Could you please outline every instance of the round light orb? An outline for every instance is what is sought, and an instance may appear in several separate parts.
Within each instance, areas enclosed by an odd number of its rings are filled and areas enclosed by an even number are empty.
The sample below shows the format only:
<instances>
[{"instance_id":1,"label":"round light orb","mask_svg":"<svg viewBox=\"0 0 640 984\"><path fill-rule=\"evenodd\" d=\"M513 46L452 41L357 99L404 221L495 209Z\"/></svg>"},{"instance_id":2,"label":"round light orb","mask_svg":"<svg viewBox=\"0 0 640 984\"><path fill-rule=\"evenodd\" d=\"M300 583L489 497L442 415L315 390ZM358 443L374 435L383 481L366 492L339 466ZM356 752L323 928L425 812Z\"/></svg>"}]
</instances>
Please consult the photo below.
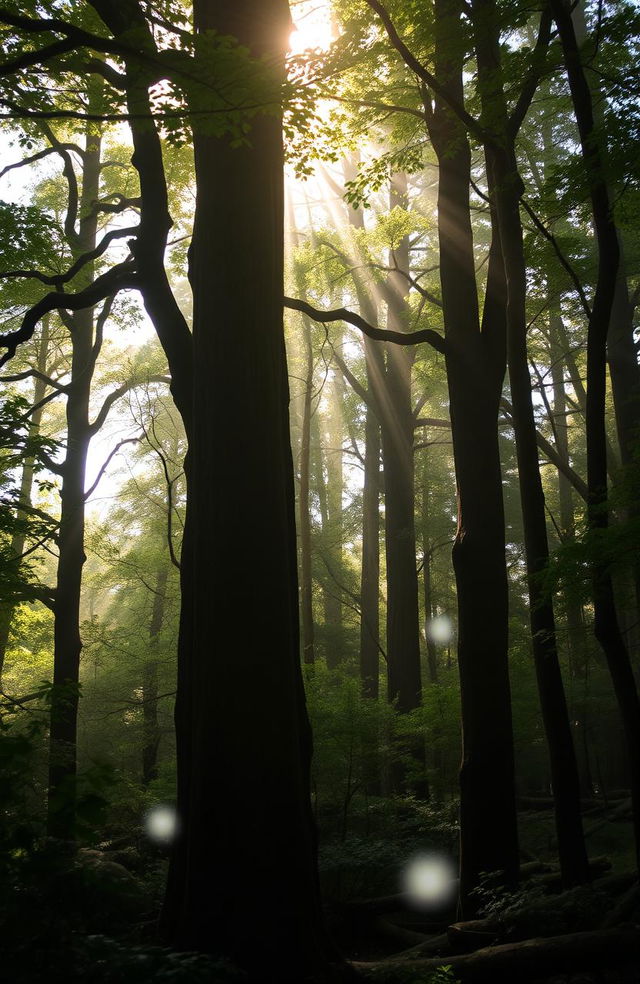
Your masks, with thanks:
<instances>
[{"instance_id":1,"label":"round light orb","mask_svg":"<svg viewBox=\"0 0 640 984\"><path fill-rule=\"evenodd\" d=\"M449 643L453 637L453 624L451 619L448 615L444 614L427 620L425 629L427 637L436 644L444 645Z\"/></svg>"},{"instance_id":2,"label":"round light orb","mask_svg":"<svg viewBox=\"0 0 640 984\"><path fill-rule=\"evenodd\" d=\"M175 838L178 827L178 822L177 813L174 806L161 804L152 808L145 814L144 823L145 831L150 840L161 845L169 845Z\"/></svg>"},{"instance_id":3,"label":"round light orb","mask_svg":"<svg viewBox=\"0 0 640 984\"><path fill-rule=\"evenodd\" d=\"M405 867L402 878L404 890L415 905L423 907L433 907L443 905L453 900L457 890L457 880L456 871L451 859L443 855L433 854L421 854L412 858Z\"/></svg>"}]
</instances>

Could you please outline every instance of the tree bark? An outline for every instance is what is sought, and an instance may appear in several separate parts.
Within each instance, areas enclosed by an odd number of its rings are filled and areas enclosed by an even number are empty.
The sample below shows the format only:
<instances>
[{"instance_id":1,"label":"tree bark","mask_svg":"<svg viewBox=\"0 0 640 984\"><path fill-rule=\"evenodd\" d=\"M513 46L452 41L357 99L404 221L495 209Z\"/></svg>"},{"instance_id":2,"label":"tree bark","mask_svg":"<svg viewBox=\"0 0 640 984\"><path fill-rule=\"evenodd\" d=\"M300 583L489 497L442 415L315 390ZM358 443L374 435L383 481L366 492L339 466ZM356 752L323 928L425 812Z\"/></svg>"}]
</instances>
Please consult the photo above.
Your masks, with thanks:
<instances>
[{"instance_id":1,"label":"tree bark","mask_svg":"<svg viewBox=\"0 0 640 984\"><path fill-rule=\"evenodd\" d=\"M589 187L595 232L598 245L598 276L588 329L587 354L587 396L586 407L587 441L588 524L591 531L605 531L608 525L607 450L605 419L607 341L619 272L619 244L606 180L605 151L596 131L592 96L582 64L569 6L562 0L552 0L551 6L561 40ZM628 751L637 867L640 871L640 700L627 649L618 622L611 574L601 563L594 565L593 591L595 635L605 653L621 715Z\"/></svg>"},{"instance_id":2,"label":"tree bark","mask_svg":"<svg viewBox=\"0 0 640 984\"><path fill-rule=\"evenodd\" d=\"M196 212L190 259L190 278L194 296L193 427L190 436L187 521L182 557L183 591L176 718L179 775L178 808L181 830L172 859L163 922L164 936L176 945L229 956L259 981L299 981L326 969L329 950L322 922L315 862L315 836L309 797L310 732L301 678L293 473L289 439L288 388L282 317L283 277L283 164L281 122L275 106L252 121L249 146L231 147L231 138L214 136L195 119ZM199 0L194 6L196 30L234 36L281 72L289 22L287 2Z\"/></svg>"},{"instance_id":3,"label":"tree bark","mask_svg":"<svg viewBox=\"0 0 640 984\"><path fill-rule=\"evenodd\" d=\"M386 355L385 387L380 399L382 445L384 469L385 535L387 582L387 644L388 700L396 701L399 712L408 712L421 704L420 650L414 502L413 421L411 398L411 375L414 353L409 347L389 346ZM398 273L390 273L387 289L388 328L397 331L406 331L408 283ZM407 176L398 174L391 178L390 206L407 208ZM409 273L408 240L405 236L391 256L391 264Z\"/></svg>"},{"instance_id":4,"label":"tree bark","mask_svg":"<svg viewBox=\"0 0 640 984\"><path fill-rule=\"evenodd\" d=\"M567 887L588 881L588 863L581 821L579 776L557 650L552 600L544 593L540 580L549 560L544 496L540 473L526 339L526 267L519 205L522 189L515 153L514 136L508 120L502 83L497 12L494 0L473 0L474 26L480 95L485 118L492 121L491 133L485 147L490 179L490 192L494 197L507 286L507 348L521 503L524 529L533 652L556 808L555 815L559 854L564 883Z\"/></svg>"},{"instance_id":5,"label":"tree bark","mask_svg":"<svg viewBox=\"0 0 640 984\"><path fill-rule=\"evenodd\" d=\"M310 496L311 432L312 401L313 391L313 370L314 366L310 323L308 318L302 316L306 362L305 385L303 400L302 433L300 446L299 485L301 599L302 649L304 663L311 666L315 661L314 638L312 568Z\"/></svg>"},{"instance_id":6,"label":"tree bark","mask_svg":"<svg viewBox=\"0 0 640 984\"><path fill-rule=\"evenodd\" d=\"M158 776L158 751L161 738L158 721L158 652L159 636L163 626L166 601L166 590L168 578L168 566L163 566L158 570L149 629L149 658L145 662L143 670L143 738L142 761L142 783L146 786Z\"/></svg>"},{"instance_id":7,"label":"tree bark","mask_svg":"<svg viewBox=\"0 0 640 984\"><path fill-rule=\"evenodd\" d=\"M381 347L365 337L364 345L368 399L365 412L364 476L362 497L362 551L360 593L360 669L361 690L364 697L377 699L379 692L380 592L380 459L381 448L380 427L380 410L376 408L376 400L382 391L384 370ZM354 277L360 313L371 324L377 324L377 306L359 271L355 270ZM348 207L350 225L356 229L364 229L364 210ZM349 160L345 173L345 180L352 179L354 168Z\"/></svg>"},{"instance_id":8,"label":"tree bark","mask_svg":"<svg viewBox=\"0 0 640 984\"><path fill-rule=\"evenodd\" d=\"M437 98L432 116L430 103L426 108L429 130L439 165L438 212L441 287L447 348L446 359L458 500L458 527L452 555L458 595L458 658L461 686L463 742L463 759L460 773L461 891L465 913L474 912L470 891L478 885L481 872L502 872L507 885L517 880L518 856L510 687L508 669L508 594L505 554L504 516L497 422L505 365L503 312L504 277L497 233L493 236L482 328L479 315L469 200L471 153L465 128L442 100ZM463 101L462 76L464 53L460 23L463 4L458 0L436 0L436 75L451 97Z\"/></svg>"},{"instance_id":9,"label":"tree bark","mask_svg":"<svg viewBox=\"0 0 640 984\"><path fill-rule=\"evenodd\" d=\"M77 718L79 698L81 640L80 633L80 612L82 573L84 563L85 487L87 455L90 442L89 402L96 357L94 350L94 309L87 308L71 314L73 329L70 333L72 348L71 376L66 403L67 447L62 470L61 502L54 621L54 668L51 701L50 751L47 828L49 835L69 840L74 838L75 820L77 756ZM96 125L88 125L82 167L82 183L77 251L80 256L96 247L97 213L92 208L99 196L101 136ZM93 273L93 264L88 264L82 274L90 283Z\"/></svg>"}]
</instances>

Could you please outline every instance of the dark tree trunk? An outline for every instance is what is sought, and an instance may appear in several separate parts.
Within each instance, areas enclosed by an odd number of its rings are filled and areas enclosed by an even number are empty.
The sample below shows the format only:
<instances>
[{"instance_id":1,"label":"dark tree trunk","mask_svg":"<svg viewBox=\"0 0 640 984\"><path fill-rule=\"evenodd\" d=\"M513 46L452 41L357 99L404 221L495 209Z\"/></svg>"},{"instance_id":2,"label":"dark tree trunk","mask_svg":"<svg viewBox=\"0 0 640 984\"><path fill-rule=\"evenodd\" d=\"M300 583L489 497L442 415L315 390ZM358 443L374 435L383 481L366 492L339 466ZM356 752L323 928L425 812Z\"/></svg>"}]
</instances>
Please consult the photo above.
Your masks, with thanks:
<instances>
[{"instance_id":1,"label":"dark tree trunk","mask_svg":"<svg viewBox=\"0 0 640 984\"><path fill-rule=\"evenodd\" d=\"M327 573L324 590L324 609L326 640L326 664L332 670L341 664L343 656L343 616L341 599L343 523L342 495L343 491L343 461L342 444L344 428L342 414L344 380L337 369L328 387L329 409L326 428L327 434L326 461L327 479L326 493L328 516L328 539L325 533L324 555L323 560ZM341 340L339 335L336 339L336 349L341 349Z\"/></svg>"},{"instance_id":2,"label":"dark tree trunk","mask_svg":"<svg viewBox=\"0 0 640 984\"><path fill-rule=\"evenodd\" d=\"M61 513L58 542L58 559L54 616L54 667L51 703L50 751L47 828L49 835L73 840L75 821L77 750L77 719L79 696L80 657L82 646L80 634L80 612L82 573L84 563L85 485L87 455L91 437L89 418L89 402L95 362L93 309L89 308L73 313L70 336L72 347L71 379L67 394L66 414L67 426L67 450L62 468ZM96 247L97 215L91 208L99 196L101 138L95 130L88 129L83 162L78 241L76 249L80 255ZM83 276L90 278L94 270L89 263Z\"/></svg>"},{"instance_id":3,"label":"dark tree trunk","mask_svg":"<svg viewBox=\"0 0 640 984\"><path fill-rule=\"evenodd\" d=\"M311 665L315 662L314 640L312 565L311 538L310 483L311 447L311 426L314 366L310 323L308 318L303 316L303 325L306 362L305 387L303 401L302 431L300 448L299 483L300 542L301 599L302 649L304 663Z\"/></svg>"},{"instance_id":4,"label":"dark tree trunk","mask_svg":"<svg viewBox=\"0 0 640 984\"><path fill-rule=\"evenodd\" d=\"M414 504L413 419L411 397L411 372L413 361L413 350L403 346L388 346L386 362L385 387L380 399L382 446L384 467L385 535L387 582L387 634L386 641L388 684L388 700L397 702L399 712L407 712L419 706L421 701L419 619ZM407 331L407 280L396 273L391 273L387 287L388 328L397 331ZM391 181L390 206L406 207L406 175L394 175ZM408 240L405 236L391 257L391 264L409 274Z\"/></svg>"},{"instance_id":5,"label":"dark tree trunk","mask_svg":"<svg viewBox=\"0 0 640 984\"><path fill-rule=\"evenodd\" d=\"M429 499L430 493L429 482L430 478L429 471L428 457L425 450L424 466L422 484L422 535L423 557L423 582L426 647L427 651L427 661L430 683L438 683L437 651L435 642L429 631L429 623L434 614L432 576L432 545L430 537L430 521Z\"/></svg>"},{"instance_id":6,"label":"dark tree trunk","mask_svg":"<svg viewBox=\"0 0 640 984\"><path fill-rule=\"evenodd\" d=\"M549 557L544 496L540 473L526 338L526 269L519 204L522 188L515 155L514 138L510 130L502 85L497 14L494 0L473 0L478 75L483 111L493 122L492 134L486 145L486 153L492 177L490 187L495 203L507 285L507 344L520 493L524 530L533 650L554 795L556 828L563 883L567 886L584 883L590 877L581 820L579 775L556 644L554 611L551 599L545 595L540 581Z\"/></svg>"},{"instance_id":7,"label":"dark tree trunk","mask_svg":"<svg viewBox=\"0 0 640 984\"><path fill-rule=\"evenodd\" d=\"M495 234L491 250L482 332L480 327L469 200L471 156L466 131L446 105L438 99L433 115L428 113L429 129L439 164L438 213L441 288L447 348L447 371L458 498L458 529L452 554L458 595L458 654L462 703L463 759L460 773L461 893L466 913L474 909L468 893L478 885L481 872L502 872L506 884L517 881L518 851L510 687L508 669L508 594L505 555L504 513L497 422L505 365L503 312L504 280L499 243ZM458 0L436 0L436 73L449 96L462 101L462 72L465 53L460 22L463 3Z\"/></svg>"},{"instance_id":8,"label":"dark tree trunk","mask_svg":"<svg viewBox=\"0 0 640 984\"><path fill-rule=\"evenodd\" d=\"M310 734L300 671L298 599L293 474L289 437L288 388L282 317L283 275L283 165L280 121L276 112L253 121L249 146L233 148L229 139L194 128L197 199L189 272L194 296L194 399L188 475L188 516L182 555L183 612L181 617L177 719L180 833L172 860L163 924L164 935L176 945L222 954L240 963L259 981L301 981L326 966L328 950L322 923L315 862L315 836L309 797ZM289 24L287 2L242 0L233 4L204 0L195 4L195 28L233 35L280 70Z\"/></svg>"},{"instance_id":9,"label":"dark tree trunk","mask_svg":"<svg viewBox=\"0 0 640 984\"><path fill-rule=\"evenodd\" d=\"M375 412L371 406L367 406L365 422L365 448L362 529L362 558L360 596L361 601L360 636L360 677L363 696L376 699L379 693L379 657L380 635L379 631L380 561L380 519L379 508L380 486L380 426ZM365 356L368 370L369 390L371 394L371 380L374 373L379 372L379 356L369 351L370 347L365 340Z\"/></svg>"},{"instance_id":10,"label":"dark tree trunk","mask_svg":"<svg viewBox=\"0 0 640 984\"><path fill-rule=\"evenodd\" d=\"M149 657L145 662L143 670L143 739L142 762L142 782L146 786L158 776L158 751L161 737L158 720L158 655L159 637L163 626L166 603L166 591L168 576L168 568L164 566L158 570L149 629Z\"/></svg>"},{"instance_id":11,"label":"dark tree trunk","mask_svg":"<svg viewBox=\"0 0 640 984\"><path fill-rule=\"evenodd\" d=\"M551 6L561 40L589 187L599 256L597 285L589 321L587 348L587 395L586 408L587 442L588 524L592 531L603 531L608 527L607 451L605 416L607 339L619 273L619 246L606 179L605 153L595 126L592 96L582 64L569 6L562 0L552 0ZM595 635L605 653L621 715L628 751L637 867L640 871L640 701L627 649L618 623L611 575L604 565L595 564L593 587Z\"/></svg>"}]
</instances>

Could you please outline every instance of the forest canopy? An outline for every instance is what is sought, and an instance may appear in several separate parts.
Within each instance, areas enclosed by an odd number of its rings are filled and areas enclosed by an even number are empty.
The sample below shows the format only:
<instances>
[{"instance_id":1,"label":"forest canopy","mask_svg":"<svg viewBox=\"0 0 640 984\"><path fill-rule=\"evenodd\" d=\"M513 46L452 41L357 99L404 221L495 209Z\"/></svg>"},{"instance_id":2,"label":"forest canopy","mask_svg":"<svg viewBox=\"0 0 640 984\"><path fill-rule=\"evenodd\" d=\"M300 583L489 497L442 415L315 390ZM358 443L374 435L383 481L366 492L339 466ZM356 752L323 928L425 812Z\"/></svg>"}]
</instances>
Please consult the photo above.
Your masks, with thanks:
<instances>
[{"instance_id":1,"label":"forest canopy","mask_svg":"<svg viewBox=\"0 0 640 984\"><path fill-rule=\"evenodd\" d=\"M640 830L640 433L638 172L640 9L634 1L325 0L29 0L0 6L0 497L0 918L12 980L300 982L363 979L447 981L546 980L563 973L605 971L622 984L638 962Z\"/></svg>"}]
</instances>

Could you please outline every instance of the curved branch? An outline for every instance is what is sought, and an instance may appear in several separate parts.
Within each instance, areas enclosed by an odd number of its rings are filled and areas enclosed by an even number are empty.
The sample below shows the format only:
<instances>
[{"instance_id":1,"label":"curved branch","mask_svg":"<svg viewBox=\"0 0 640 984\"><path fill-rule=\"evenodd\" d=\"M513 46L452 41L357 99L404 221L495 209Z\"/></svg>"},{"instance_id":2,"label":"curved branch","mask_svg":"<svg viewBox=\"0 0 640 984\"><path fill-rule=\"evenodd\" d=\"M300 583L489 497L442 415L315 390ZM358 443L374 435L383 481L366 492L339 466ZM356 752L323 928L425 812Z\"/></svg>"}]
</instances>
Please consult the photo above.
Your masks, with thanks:
<instances>
[{"instance_id":1,"label":"curved branch","mask_svg":"<svg viewBox=\"0 0 640 984\"><path fill-rule=\"evenodd\" d=\"M372 339L406 346L426 342L443 355L446 351L446 341L439 333L432 329L426 329L405 333L389 330L380 329L369 324L366 320L356 313L343 308L325 311L315 308L306 302L298 299L284 297L284 304L287 308L300 311L316 321L322 323L338 322L342 321L357 327L363 334Z\"/></svg>"},{"instance_id":2,"label":"curved branch","mask_svg":"<svg viewBox=\"0 0 640 984\"><path fill-rule=\"evenodd\" d=\"M388 12L379 0L366 0L367 4L377 13L383 24L390 41L409 69L439 97L459 118L466 125L467 129L483 143L491 142L491 138L477 120L467 112L463 105L451 96L446 86L442 85L438 80L413 54L400 37Z\"/></svg>"},{"instance_id":3,"label":"curved branch","mask_svg":"<svg viewBox=\"0 0 640 984\"><path fill-rule=\"evenodd\" d=\"M544 224L526 200L522 198L521 203L527 213L533 222L535 226L550 243L554 250L559 261L571 279L578 294L587 318L591 318L591 308L587 299L584 289L576 272L573 267L563 254L556 238L553 234Z\"/></svg>"},{"instance_id":4,"label":"curved branch","mask_svg":"<svg viewBox=\"0 0 640 984\"><path fill-rule=\"evenodd\" d=\"M7 350L0 360L0 368L13 358L19 345L31 339L40 320L44 315L56 309L71 310L79 310L94 306L106 297L123 289L134 289L138 287L138 279L133 262L122 262L97 278L91 285L75 294L69 294L58 291L51 292L34 305L24 316L20 328L15 331L0 336L0 347Z\"/></svg>"},{"instance_id":5,"label":"curved branch","mask_svg":"<svg viewBox=\"0 0 640 984\"><path fill-rule=\"evenodd\" d=\"M99 470L95 480L88 490L84 494L84 499L88 500L98 486L110 463L118 452L124 445L134 443L140 443L141 438L136 437L120 440L111 451L103 463Z\"/></svg>"},{"instance_id":6,"label":"curved branch","mask_svg":"<svg viewBox=\"0 0 640 984\"><path fill-rule=\"evenodd\" d=\"M61 143L55 147L48 147L37 153L12 164L5 166L0 172L0 178L4 177L10 171L24 167L37 162L52 154L57 153L61 150L72 151L80 154L84 153L78 145L71 143Z\"/></svg>"},{"instance_id":7,"label":"curved branch","mask_svg":"<svg viewBox=\"0 0 640 984\"><path fill-rule=\"evenodd\" d=\"M46 285L60 288L74 278L84 266L100 257L114 240L136 236L139 229L138 225L112 230L106 234L95 248L78 257L74 263L65 273L49 275L34 270L15 270L0 272L0 279L36 279Z\"/></svg>"},{"instance_id":8,"label":"curved branch","mask_svg":"<svg viewBox=\"0 0 640 984\"><path fill-rule=\"evenodd\" d=\"M114 403L132 389L137 386L149 383L165 383L170 385L171 381L170 377L163 375L149 375L129 380L113 391L106 397L93 423L89 425L89 433L92 437L100 430L106 420L109 412Z\"/></svg>"}]
</instances>

